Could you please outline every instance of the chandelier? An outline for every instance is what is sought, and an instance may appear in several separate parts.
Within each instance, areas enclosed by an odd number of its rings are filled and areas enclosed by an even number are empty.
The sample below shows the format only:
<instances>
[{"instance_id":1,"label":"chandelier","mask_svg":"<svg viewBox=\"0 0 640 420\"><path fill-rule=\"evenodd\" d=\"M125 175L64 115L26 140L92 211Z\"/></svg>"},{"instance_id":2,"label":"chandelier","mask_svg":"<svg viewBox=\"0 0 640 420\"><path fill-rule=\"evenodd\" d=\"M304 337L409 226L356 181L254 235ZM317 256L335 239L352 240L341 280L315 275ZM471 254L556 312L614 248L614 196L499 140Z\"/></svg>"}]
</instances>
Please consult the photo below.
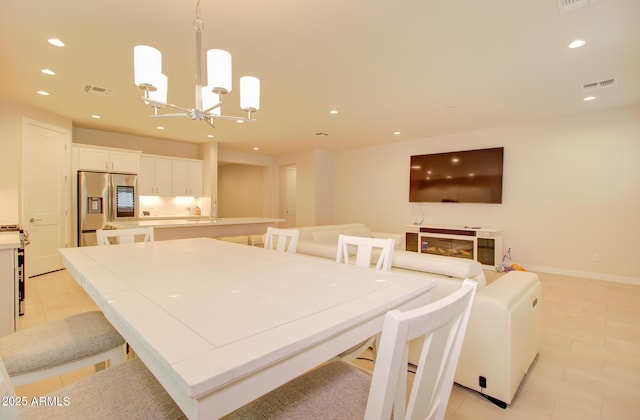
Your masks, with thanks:
<instances>
[{"instance_id":1,"label":"chandelier","mask_svg":"<svg viewBox=\"0 0 640 420\"><path fill-rule=\"evenodd\" d=\"M196 7L196 17L194 23L196 50L195 77L195 107L191 109L178 106L167 102L168 82L167 76L162 73L162 57L160 51L150 46L144 45L138 45L134 47L134 83L145 92L141 98L147 104L154 108L154 113L148 117L188 117L197 121L204 121L214 128L214 119L235 120L239 122L255 122L251 114L259 110L260 94L260 82L256 77L244 76L240 78L240 107L247 113L247 117L239 117L225 116L221 114L222 96L232 91L232 70L230 53L224 50L212 49L207 51L207 86L202 86L201 67L201 35L204 25L200 19L200 0L198 0ZM159 113L161 108L168 108L179 112L173 113Z\"/></svg>"}]
</instances>

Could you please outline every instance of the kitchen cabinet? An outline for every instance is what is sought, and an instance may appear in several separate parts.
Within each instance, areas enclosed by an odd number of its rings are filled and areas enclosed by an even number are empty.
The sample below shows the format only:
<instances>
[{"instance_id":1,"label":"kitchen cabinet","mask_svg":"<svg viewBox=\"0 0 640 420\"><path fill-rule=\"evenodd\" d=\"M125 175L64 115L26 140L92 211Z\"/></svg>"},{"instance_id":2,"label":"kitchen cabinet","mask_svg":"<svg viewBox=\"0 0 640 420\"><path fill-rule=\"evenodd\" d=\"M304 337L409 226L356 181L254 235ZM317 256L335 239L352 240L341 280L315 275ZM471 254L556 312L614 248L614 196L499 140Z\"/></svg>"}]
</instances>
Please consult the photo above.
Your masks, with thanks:
<instances>
[{"instance_id":1,"label":"kitchen cabinet","mask_svg":"<svg viewBox=\"0 0 640 420\"><path fill-rule=\"evenodd\" d=\"M173 159L165 157L143 155L140 158L140 168L138 180L139 195L154 196L172 196L173 195Z\"/></svg>"},{"instance_id":2,"label":"kitchen cabinet","mask_svg":"<svg viewBox=\"0 0 640 420\"><path fill-rule=\"evenodd\" d=\"M203 186L203 164L201 160L173 159L173 194L177 196L189 196L198 197L202 196Z\"/></svg>"},{"instance_id":3,"label":"kitchen cabinet","mask_svg":"<svg viewBox=\"0 0 640 420\"><path fill-rule=\"evenodd\" d=\"M98 147L78 146L73 146L73 154L75 163L74 167L78 170L89 170L128 173L132 173L137 174L139 171L140 151L136 151Z\"/></svg>"}]
</instances>

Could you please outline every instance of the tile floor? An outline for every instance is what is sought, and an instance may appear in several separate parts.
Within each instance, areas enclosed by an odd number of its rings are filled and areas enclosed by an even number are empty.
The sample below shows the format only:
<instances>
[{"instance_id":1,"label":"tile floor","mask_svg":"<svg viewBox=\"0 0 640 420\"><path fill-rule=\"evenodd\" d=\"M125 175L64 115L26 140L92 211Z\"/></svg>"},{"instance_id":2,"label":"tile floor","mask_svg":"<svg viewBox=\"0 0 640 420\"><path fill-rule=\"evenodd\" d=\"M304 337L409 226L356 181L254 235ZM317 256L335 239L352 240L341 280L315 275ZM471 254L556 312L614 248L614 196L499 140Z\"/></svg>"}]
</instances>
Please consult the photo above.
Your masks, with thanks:
<instances>
[{"instance_id":1,"label":"tile floor","mask_svg":"<svg viewBox=\"0 0 640 420\"><path fill-rule=\"evenodd\" d=\"M611 420L640 419L640 287L551 274L540 274L543 297L542 341L539 354L511 405L505 410L498 408L476 393L455 385L450 399L446 419L453 420L491 420L495 419L538 420L604 419ZM66 271L62 270L28 280L26 295L26 315L21 318L21 328L26 328L73 314L97 308ZM91 373L91 368L16 388L19 395L40 396ZM489 281L498 277L498 273L486 272Z\"/></svg>"}]
</instances>

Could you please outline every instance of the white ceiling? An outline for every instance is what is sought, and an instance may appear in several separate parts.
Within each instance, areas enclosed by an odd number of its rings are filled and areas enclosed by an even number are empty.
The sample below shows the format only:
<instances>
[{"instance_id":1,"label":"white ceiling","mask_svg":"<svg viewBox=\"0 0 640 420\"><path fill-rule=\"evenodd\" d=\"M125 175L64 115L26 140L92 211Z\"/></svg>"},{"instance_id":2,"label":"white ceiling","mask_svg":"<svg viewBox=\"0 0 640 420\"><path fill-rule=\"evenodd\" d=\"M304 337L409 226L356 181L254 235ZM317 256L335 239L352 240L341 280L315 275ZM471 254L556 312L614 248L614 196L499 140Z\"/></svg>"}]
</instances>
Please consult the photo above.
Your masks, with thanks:
<instances>
[{"instance_id":1,"label":"white ceiling","mask_svg":"<svg viewBox=\"0 0 640 420\"><path fill-rule=\"evenodd\" d=\"M194 107L195 39L193 28L196 0L109 0L1 0L0 5L0 95L71 119L74 126L191 142L218 141L223 149L250 151L256 145L261 153L273 155L315 148L327 150L427 138L436 135L537 120L576 113L640 103L640 0L584 0L587 5L562 13L557 0L335 0L313 1L289 0L202 0L200 7L204 24L203 49L222 48L232 52L235 88L241 75L255 75L262 80L262 101L256 124L238 124L232 121L218 121L214 130L205 123L182 119L147 119L152 110L139 101L141 91L133 85L133 46L139 44L151 45L163 52L163 71L169 78L169 102L188 108ZM596 101L583 102L582 84L615 78L617 85L593 91ZM236 89L225 98L223 114L242 116ZM113 90L109 97L80 92L85 83ZM577 37L588 42L584 47L570 51L566 46ZM66 42L64 49L51 46L46 41L53 36ZM44 67L56 71L55 77L39 73ZM37 90L49 91L51 96L36 95ZM160 124L167 128L161 132L154 127ZM91 114L100 114L102 119L91 119ZM564 0L575 5L583 0Z\"/></svg>"}]
</instances>

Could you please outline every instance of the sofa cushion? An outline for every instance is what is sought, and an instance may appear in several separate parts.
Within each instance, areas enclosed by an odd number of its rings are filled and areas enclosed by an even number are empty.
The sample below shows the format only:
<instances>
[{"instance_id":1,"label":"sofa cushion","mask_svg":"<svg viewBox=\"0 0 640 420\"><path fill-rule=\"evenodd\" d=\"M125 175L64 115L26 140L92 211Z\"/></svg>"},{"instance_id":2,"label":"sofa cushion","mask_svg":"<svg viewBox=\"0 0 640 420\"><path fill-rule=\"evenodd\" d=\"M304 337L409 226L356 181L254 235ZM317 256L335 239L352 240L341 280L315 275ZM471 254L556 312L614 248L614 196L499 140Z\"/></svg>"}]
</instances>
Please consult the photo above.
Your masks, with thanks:
<instances>
[{"instance_id":1,"label":"sofa cushion","mask_svg":"<svg viewBox=\"0 0 640 420\"><path fill-rule=\"evenodd\" d=\"M338 238L341 230L329 230L327 231L315 231L311 232L312 237L314 241L325 243L333 243L337 244Z\"/></svg>"},{"instance_id":2,"label":"sofa cushion","mask_svg":"<svg viewBox=\"0 0 640 420\"><path fill-rule=\"evenodd\" d=\"M372 232L366 227L356 227L352 228L347 228L342 230L343 235L362 237L372 237Z\"/></svg>"},{"instance_id":3,"label":"sofa cushion","mask_svg":"<svg viewBox=\"0 0 640 420\"><path fill-rule=\"evenodd\" d=\"M335 244L331 243L316 241L299 241L298 243L296 252L300 254L310 255L313 256L327 258L335 260L337 252L337 241Z\"/></svg>"},{"instance_id":4,"label":"sofa cushion","mask_svg":"<svg viewBox=\"0 0 640 420\"><path fill-rule=\"evenodd\" d=\"M442 256L418 253L409 251L395 250L393 257L393 266L395 267L432 273L445 275L460 278L472 278L482 273L482 267L480 263L473 260Z\"/></svg>"}]
</instances>

